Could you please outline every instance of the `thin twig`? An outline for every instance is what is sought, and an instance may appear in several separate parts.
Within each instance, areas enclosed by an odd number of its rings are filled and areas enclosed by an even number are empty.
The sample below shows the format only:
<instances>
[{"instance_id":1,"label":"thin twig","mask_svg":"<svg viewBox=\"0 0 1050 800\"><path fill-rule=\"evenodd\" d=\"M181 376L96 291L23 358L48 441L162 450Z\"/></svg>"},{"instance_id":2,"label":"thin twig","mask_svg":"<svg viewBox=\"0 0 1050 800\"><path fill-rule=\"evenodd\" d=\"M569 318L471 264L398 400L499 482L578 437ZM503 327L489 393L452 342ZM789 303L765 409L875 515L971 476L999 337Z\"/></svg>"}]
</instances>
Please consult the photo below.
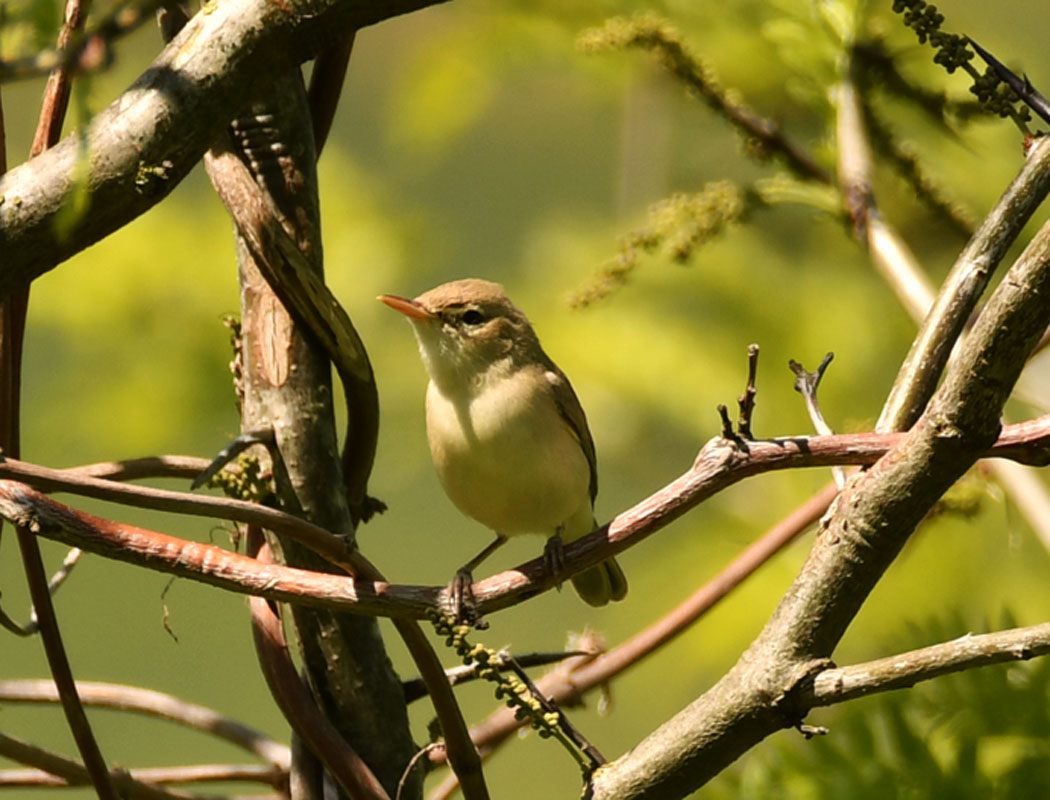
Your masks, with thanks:
<instances>
[{"instance_id":1,"label":"thin twig","mask_svg":"<svg viewBox=\"0 0 1050 800\"><path fill-rule=\"evenodd\" d=\"M212 709L182 700L166 693L127 685L88 681L77 681L78 694L86 706L110 709L147 715L183 725L198 732L210 734L259 757L284 770L289 769L290 753L288 747L259 731L218 713ZM0 680L0 703L57 703L59 699L54 683L47 680Z\"/></svg>"},{"instance_id":2,"label":"thin twig","mask_svg":"<svg viewBox=\"0 0 1050 800\"><path fill-rule=\"evenodd\" d=\"M16 739L0 732L0 754L10 760L34 767L61 778L69 785L91 785L98 786L83 765L59 755ZM120 787L121 796L135 800L208 800L198 795L193 795L152 785L135 780L125 772L116 772L106 775Z\"/></svg>"},{"instance_id":3,"label":"thin twig","mask_svg":"<svg viewBox=\"0 0 1050 800\"><path fill-rule=\"evenodd\" d=\"M1050 653L1050 622L1038 625L976 635L970 634L951 641L852 666L828 669L816 675L807 703L816 706L825 706L880 692L910 687L920 682L954 672L994 664L1024 660Z\"/></svg>"},{"instance_id":4,"label":"thin twig","mask_svg":"<svg viewBox=\"0 0 1050 800\"><path fill-rule=\"evenodd\" d=\"M547 653L529 653L514 657L514 661L522 668L529 668L554 664L567 659L590 654L579 650L571 650ZM459 686L479 679L478 673L479 665L473 663L445 669L445 675L451 686ZM405 696L406 702L411 703L426 696L427 692L425 684L419 677L402 681L402 686ZM509 660L509 652L503 651L487 662L486 666L502 671L512 669Z\"/></svg>"},{"instance_id":5,"label":"thin twig","mask_svg":"<svg viewBox=\"0 0 1050 800\"><path fill-rule=\"evenodd\" d=\"M257 444L264 446L276 462L280 457L280 452L276 445L276 437L273 428L263 430L247 431L237 436L213 458L206 468L200 471L191 484L191 490L195 490L204 486L242 453L251 447Z\"/></svg>"},{"instance_id":6,"label":"thin twig","mask_svg":"<svg viewBox=\"0 0 1050 800\"><path fill-rule=\"evenodd\" d=\"M237 782L263 783L281 791L287 782L287 773L269 765L245 764L201 764L186 766L138 768L126 771L132 779L145 783L163 785L196 783ZM65 779L40 770L11 770L0 770L0 788L19 787L45 788L64 787L87 784ZM193 795L194 800L200 800L200 795Z\"/></svg>"},{"instance_id":7,"label":"thin twig","mask_svg":"<svg viewBox=\"0 0 1050 800\"><path fill-rule=\"evenodd\" d=\"M828 352L818 366L816 372L809 372L798 362L793 359L789 360L789 367L796 376L794 388L803 396L808 413L817 433L821 435L833 435L833 430L824 418L817 397L817 392L824 374L834 357L833 352ZM832 470L836 485L841 489L845 486L846 474L842 467L836 466Z\"/></svg>"},{"instance_id":8,"label":"thin twig","mask_svg":"<svg viewBox=\"0 0 1050 800\"><path fill-rule=\"evenodd\" d=\"M129 481L150 478L173 478L192 479L208 466L209 460L202 457L178 455L161 455L114 461L92 463L58 470L59 474L117 481Z\"/></svg>"},{"instance_id":9,"label":"thin twig","mask_svg":"<svg viewBox=\"0 0 1050 800\"><path fill-rule=\"evenodd\" d=\"M1023 102L1046 122L1050 123L1050 102L1039 93L1032 85L1027 77L1021 78L1010 70L990 53L982 47L971 37L966 37L970 44L1001 80L1008 85Z\"/></svg>"},{"instance_id":10,"label":"thin twig","mask_svg":"<svg viewBox=\"0 0 1050 800\"><path fill-rule=\"evenodd\" d=\"M30 150L30 156L34 157L58 142L67 112L72 83L72 73L68 65L62 64L51 70L46 84L38 124ZM68 0L65 6L65 18L58 35L56 48L61 51L67 49L72 41L82 30L90 5L90 0Z\"/></svg>"},{"instance_id":11,"label":"thin twig","mask_svg":"<svg viewBox=\"0 0 1050 800\"><path fill-rule=\"evenodd\" d=\"M117 800L118 796L102 754L76 691L75 680L62 640L50 593L37 537L23 525L15 523L27 583L49 668L58 690L67 722L96 793L101 800Z\"/></svg>"},{"instance_id":12,"label":"thin twig","mask_svg":"<svg viewBox=\"0 0 1050 800\"><path fill-rule=\"evenodd\" d=\"M52 597L68 578L84 552L74 547L67 553L60 567L51 577L48 582L48 592ZM19 623L6 613L0 604L0 626L17 636L24 637L36 634L40 630L35 610L31 609L29 621L23 623Z\"/></svg>"},{"instance_id":13,"label":"thin twig","mask_svg":"<svg viewBox=\"0 0 1050 800\"><path fill-rule=\"evenodd\" d=\"M557 727L560 731L586 758L589 763L588 774L608 761L601 753L572 723L564 712L558 707L557 703L540 690L536 684L514 658L510 656L510 664L512 670L538 701L545 714L555 714L557 718Z\"/></svg>"}]
</instances>

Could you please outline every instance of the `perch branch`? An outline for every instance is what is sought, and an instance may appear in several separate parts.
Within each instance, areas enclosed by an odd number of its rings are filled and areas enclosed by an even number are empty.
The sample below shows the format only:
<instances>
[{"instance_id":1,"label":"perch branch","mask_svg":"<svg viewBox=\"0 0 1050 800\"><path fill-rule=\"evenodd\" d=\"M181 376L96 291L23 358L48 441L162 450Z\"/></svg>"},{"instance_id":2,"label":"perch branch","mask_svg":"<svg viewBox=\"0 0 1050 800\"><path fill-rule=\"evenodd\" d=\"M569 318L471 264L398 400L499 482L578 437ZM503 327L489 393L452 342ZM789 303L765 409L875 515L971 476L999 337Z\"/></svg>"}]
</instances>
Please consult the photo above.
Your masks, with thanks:
<instances>
[{"instance_id":1,"label":"perch branch","mask_svg":"<svg viewBox=\"0 0 1050 800\"><path fill-rule=\"evenodd\" d=\"M540 691L559 704L568 706L581 701L586 693L602 686L676 638L722 600L736 587L816 522L827 510L838 491L834 484L829 484L766 532L717 574L662 618L611 650L591 658L561 665L537 681ZM472 729L472 737L481 751L488 754L523 724L509 709L501 708ZM444 760L440 751L432 754L432 761L439 763Z\"/></svg>"},{"instance_id":2,"label":"perch branch","mask_svg":"<svg viewBox=\"0 0 1050 800\"><path fill-rule=\"evenodd\" d=\"M334 550L326 531L272 509L228 499L190 496L192 503L172 502L183 494L64 475L60 472L9 460L0 463L0 479L0 516L29 524L36 533L98 554L215 585L228 590L366 614L395 617L423 618L429 609L441 607L443 588L394 585L364 577L355 579L275 566L263 569L255 560L219 548L109 521L71 509L15 481L170 511L220 517L277 530L308 545L337 565L365 576L377 574L360 556ZM565 574L574 574L647 538L713 495L754 474L789 468L873 464L904 440L905 433L797 437L749 442L747 454L720 437L707 442L690 470L596 531L566 546ZM487 614L512 605L555 586L540 557L478 582L474 589L481 611ZM997 443L983 455L1042 465L1050 463L1050 417L1046 416L1004 427ZM158 503L150 495L161 493Z\"/></svg>"}]
</instances>

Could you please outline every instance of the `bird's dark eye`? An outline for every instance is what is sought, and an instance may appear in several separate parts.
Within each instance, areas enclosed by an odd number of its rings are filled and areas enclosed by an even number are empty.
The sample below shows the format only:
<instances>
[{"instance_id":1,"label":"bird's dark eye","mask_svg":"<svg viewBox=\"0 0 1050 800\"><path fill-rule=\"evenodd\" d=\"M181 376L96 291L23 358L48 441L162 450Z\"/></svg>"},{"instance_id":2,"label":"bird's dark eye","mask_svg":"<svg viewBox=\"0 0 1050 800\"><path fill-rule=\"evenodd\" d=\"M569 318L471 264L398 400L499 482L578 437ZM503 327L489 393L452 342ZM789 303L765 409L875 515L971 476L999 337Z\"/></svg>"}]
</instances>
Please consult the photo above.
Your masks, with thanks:
<instances>
[{"instance_id":1,"label":"bird's dark eye","mask_svg":"<svg viewBox=\"0 0 1050 800\"><path fill-rule=\"evenodd\" d=\"M462 322L468 325L474 326L482 323L485 319L484 315L478 309L468 309L461 315Z\"/></svg>"}]
</instances>

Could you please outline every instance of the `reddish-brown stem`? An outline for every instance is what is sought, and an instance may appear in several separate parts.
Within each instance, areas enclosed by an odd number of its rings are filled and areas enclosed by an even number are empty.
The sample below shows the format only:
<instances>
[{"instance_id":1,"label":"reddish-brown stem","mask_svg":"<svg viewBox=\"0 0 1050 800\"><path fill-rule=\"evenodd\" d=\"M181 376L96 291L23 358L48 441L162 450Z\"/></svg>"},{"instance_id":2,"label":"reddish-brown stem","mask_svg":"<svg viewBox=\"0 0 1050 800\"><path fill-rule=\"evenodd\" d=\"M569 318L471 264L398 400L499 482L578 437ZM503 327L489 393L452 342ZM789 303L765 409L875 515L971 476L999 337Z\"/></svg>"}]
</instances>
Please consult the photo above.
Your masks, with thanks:
<instances>
[{"instance_id":1,"label":"reddish-brown stem","mask_svg":"<svg viewBox=\"0 0 1050 800\"><path fill-rule=\"evenodd\" d=\"M389 800L389 796L367 765L320 711L300 679L287 648L281 620L265 599L253 596L250 602L253 637L260 666L271 693L285 717L339 784L354 798ZM272 564L268 546L264 543L261 528L248 525L247 552L264 564Z\"/></svg>"},{"instance_id":2,"label":"reddish-brown stem","mask_svg":"<svg viewBox=\"0 0 1050 800\"><path fill-rule=\"evenodd\" d=\"M51 592L37 538L26 529L15 527L30 595L49 667L59 692L70 729L96 792L104 800L117 797L109 772L78 696L71 668L61 637L51 598ZM0 384L3 390L2 437L0 447L17 458L20 450L20 395L22 354L30 285L16 286L4 299L2 311L2 340L0 344ZM71 78L68 69L60 67L51 73L46 86L39 120L30 155L37 155L58 141L68 105ZM68 0L63 24L58 36L58 47L63 49L82 27L88 0Z\"/></svg>"},{"instance_id":3,"label":"reddish-brown stem","mask_svg":"<svg viewBox=\"0 0 1050 800\"><path fill-rule=\"evenodd\" d=\"M334 540L323 529L274 510L248 503L116 484L9 460L0 464L0 482L0 513L11 520L33 525L35 533L101 554L243 592L289 601L397 618L421 618L441 600L439 588L387 584L357 551L351 556L322 542ZM614 518L609 524L565 547L565 569L571 575L640 542L715 494L744 479L763 472L805 466L875 463L904 434L850 434L831 436L806 436L749 442L746 453L723 440L713 439L704 447L692 468L662 489ZM359 578L349 581L344 577L286 568L261 569L256 561L214 547L112 522L74 510L28 489L21 481L50 490L63 489L120 502L174 512L212 516L257 524L295 538ZM475 583L474 590L481 612L486 614L515 604L555 585L541 557ZM1004 427L997 443L984 456L1007 458L1030 464L1046 464L1050 458L1050 419L1050 415Z\"/></svg>"},{"instance_id":4,"label":"reddish-brown stem","mask_svg":"<svg viewBox=\"0 0 1050 800\"><path fill-rule=\"evenodd\" d=\"M73 674L63 645L48 586L48 581L36 536L24 527L15 526L27 581L50 670L60 694L64 711L73 736L98 796L104 800L117 800L118 796L110 779L110 775L77 694Z\"/></svg>"}]
</instances>

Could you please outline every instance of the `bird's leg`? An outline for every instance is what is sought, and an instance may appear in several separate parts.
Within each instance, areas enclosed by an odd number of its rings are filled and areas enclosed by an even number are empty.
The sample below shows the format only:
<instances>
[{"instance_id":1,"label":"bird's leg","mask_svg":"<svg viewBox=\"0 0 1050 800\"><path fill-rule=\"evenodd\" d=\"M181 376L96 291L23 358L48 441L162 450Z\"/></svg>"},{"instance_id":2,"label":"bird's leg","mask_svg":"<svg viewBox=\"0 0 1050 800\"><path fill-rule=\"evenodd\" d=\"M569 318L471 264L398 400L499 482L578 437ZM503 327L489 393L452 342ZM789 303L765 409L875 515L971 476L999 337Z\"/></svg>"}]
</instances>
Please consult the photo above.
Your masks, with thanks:
<instances>
[{"instance_id":1,"label":"bird's leg","mask_svg":"<svg viewBox=\"0 0 1050 800\"><path fill-rule=\"evenodd\" d=\"M458 569L449 587L448 591L450 610L457 623L469 622L475 625L478 621L473 592L473 570L498 549L507 541L506 537L497 533L494 540L468 562Z\"/></svg>"},{"instance_id":2,"label":"bird's leg","mask_svg":"<svg viewBox=\"0 0 1050 800\"><path fill-rule=\"evenodd\" d=\"M543 555L545 567L548 573L552 575L556 575L560 573L564 567L564 546L561 534L564 526L558 526L554 534L546 542ZM561 582L559 581L556 586L559 592L561 589Z\"/></svg>"}]
</instances>

